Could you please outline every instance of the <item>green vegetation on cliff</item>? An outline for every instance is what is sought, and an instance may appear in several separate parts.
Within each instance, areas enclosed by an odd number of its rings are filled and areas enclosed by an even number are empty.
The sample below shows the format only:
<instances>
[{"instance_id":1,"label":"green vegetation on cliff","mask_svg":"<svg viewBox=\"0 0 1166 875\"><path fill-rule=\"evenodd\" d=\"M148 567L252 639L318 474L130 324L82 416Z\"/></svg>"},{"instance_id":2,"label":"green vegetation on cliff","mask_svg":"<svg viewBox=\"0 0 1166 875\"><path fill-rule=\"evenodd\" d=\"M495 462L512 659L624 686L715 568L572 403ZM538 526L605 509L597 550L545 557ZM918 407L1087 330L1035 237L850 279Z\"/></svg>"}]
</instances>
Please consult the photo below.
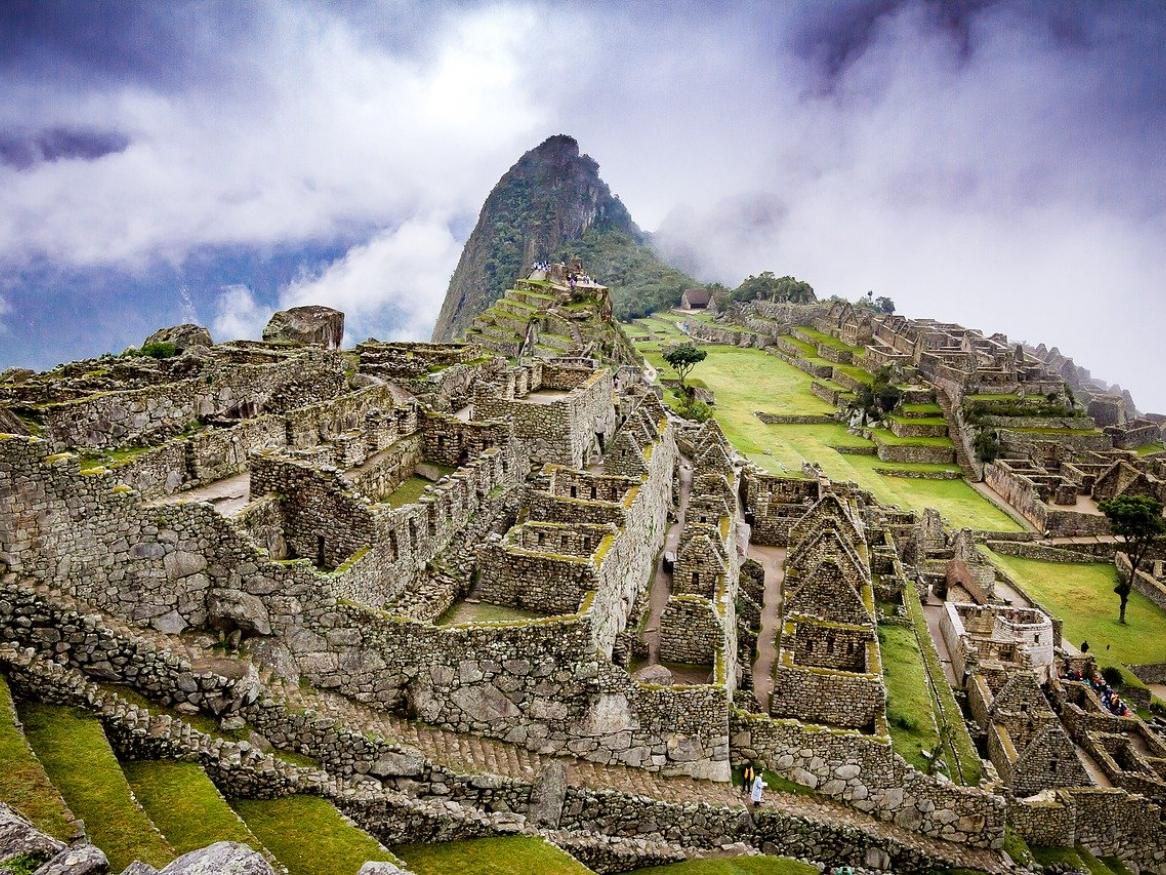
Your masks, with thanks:
<instances>
[{"instance_id":1,"label":"green vegetation on cliff","mask_svg":"<svg viewBox=\"0 0 1166 875\"><path fill-rule=\"evenodd\" d=\"M631 232L614 228L595 227L587 230L579 239L565 243L555 252L555 259L564 261L578 255L591 276L611 289L614 317L625 320L642 316L678 305L684 290L699 284L689 276L662 262L654 253L637 230Z\"/></svg>"},{"instance_id":2,"label":"green vegetation on cliff","mask_svg":"<svg viewBox=\"0 0 1166 875\"><path fill-rule=\"evenodd\" d=\"M433 332L434 341L447 341L461 335L477 315L489 308L531 265L540 260L563 260L578 255L592 278L611 287L616 316L640 315L677 304L683 290L696 284L690 277L664 264L651 252L646 235L638 228L624 206L600 177L596 161L580 153L578 143L570 137L556 134L522 156L499 181L485 201L477 223L464 248L451 281Z\"/></svg>"}]
</instances>

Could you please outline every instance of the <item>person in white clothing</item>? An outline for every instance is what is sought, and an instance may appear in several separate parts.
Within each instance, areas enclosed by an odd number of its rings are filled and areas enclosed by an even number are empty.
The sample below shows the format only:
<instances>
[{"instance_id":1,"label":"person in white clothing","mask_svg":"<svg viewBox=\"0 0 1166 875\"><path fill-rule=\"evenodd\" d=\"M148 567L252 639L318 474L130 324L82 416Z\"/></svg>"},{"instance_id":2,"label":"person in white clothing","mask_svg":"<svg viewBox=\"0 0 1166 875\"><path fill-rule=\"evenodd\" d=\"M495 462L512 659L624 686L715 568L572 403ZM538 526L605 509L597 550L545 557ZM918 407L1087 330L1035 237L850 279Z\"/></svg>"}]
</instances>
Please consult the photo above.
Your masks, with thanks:
<instances>
[{"instance_id":1,"label":"person in white clothing","mask_svg":"<svg viewBox=\"0 0 1166 875\"><path fill-rule=\"evenodd\" d=\"M762 799L763 790L766 786L759 771L754 779L751 791L751 797L754 807L759 807L761 803Z\"/></svg>"}]
</instances>

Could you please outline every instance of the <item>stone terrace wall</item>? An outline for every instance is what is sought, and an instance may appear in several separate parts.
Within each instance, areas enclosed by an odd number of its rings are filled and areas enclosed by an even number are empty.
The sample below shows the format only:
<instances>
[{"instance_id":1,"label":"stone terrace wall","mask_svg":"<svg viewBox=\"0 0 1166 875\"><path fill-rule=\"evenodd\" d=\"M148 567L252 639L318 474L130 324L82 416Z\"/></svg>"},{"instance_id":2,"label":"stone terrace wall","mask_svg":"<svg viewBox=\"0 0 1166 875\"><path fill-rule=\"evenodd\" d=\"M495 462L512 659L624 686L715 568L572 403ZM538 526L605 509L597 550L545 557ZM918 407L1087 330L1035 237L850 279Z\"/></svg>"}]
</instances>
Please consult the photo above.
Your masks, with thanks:
<instances>
[{"instance_id":1,"label":"stone terrace wall","mask_svg":"<svg viewBox=\"0 0 1166 875\"><path fill-rule=\"evenodd\" d=\"M38 411L46 435L57 450L72 447L111 448L175 435L200 418L225 416L237 411L263 411L280 412L338 395L343 385L342 360L338 353L312 350L275 364L215 364L199 377L136 389L103 393L76 400L46 405Z\"/></svg>"},{"instance_id":2,"label":"stone terrace wall","mask_svg":"<svg viewBox=\"0 0 1166 875\"><path fill-rule=\"evenodd\" d=\"M979 847L1000 847L1005 819L1004 798L981 790L945 783L914 770L892 750L889 737L884 734L876 736L804 724L796 720L775 719L734 709L731 716L733 762L755 761L785 777L852 806L928 836Z\"/></svg>"}]
</instances>

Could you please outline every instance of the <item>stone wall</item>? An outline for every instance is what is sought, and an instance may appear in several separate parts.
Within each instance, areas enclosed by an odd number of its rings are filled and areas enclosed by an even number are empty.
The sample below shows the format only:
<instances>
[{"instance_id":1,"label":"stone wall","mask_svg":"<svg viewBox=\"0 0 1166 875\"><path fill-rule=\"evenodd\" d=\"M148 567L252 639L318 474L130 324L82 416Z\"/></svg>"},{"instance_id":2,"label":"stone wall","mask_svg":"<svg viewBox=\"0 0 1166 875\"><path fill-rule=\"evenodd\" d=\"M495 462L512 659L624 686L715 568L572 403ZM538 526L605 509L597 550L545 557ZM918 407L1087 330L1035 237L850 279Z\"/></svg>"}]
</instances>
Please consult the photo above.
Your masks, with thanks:
<instances>
[{"instance_id":1,"label":"stone wall","mask_svg":"<svg viewBox=\"0 0 1166 875\"><path fill-rule=\"evenodd\" d=\"M500 419L512 422L515 438L526 444L532 462L539 464L550 462L576 467L583 467L600 452L599 435L605 440L611 436L615 426L615 413L612 398L612 378L609 370L586 372L585 380L569 389L565 397L543 403L534 400L508 399L488 387L478 386L473 404L475 418ZM549 384L545 365L543 371L543 388L552 389L572 381L581 373L579 369L551 367Z\"/></svg>"},{"instance_id":2,"label":"stone wall","mask_svg":"<svg viewBox=\"0 0 1166 875\"><path fill-rule=\"evenodd\" d=\"M717 617L712 601L708 598L691 595L674 595L669 597L660 621L660 635L659 652L661 660L702 665L712 665L716 653L724 647L724 632Z\"/></svg>"},{"instance_id":3,"label":"stone wall","mask_svg":"<svg viewBox=\"0 0 1166 875\"><path fill-rule=\"evenodd\" d=\"M915 771L893 751L886 732L872 736L854 732L809 725L793 719L775 719L734 709L731 716L733 762L756 762L795 782L861 810L926 835L978 847L999 847L1002 841L1005 818L1003 798L978 789L960 787Z\"/></svg>"}]
</instances>

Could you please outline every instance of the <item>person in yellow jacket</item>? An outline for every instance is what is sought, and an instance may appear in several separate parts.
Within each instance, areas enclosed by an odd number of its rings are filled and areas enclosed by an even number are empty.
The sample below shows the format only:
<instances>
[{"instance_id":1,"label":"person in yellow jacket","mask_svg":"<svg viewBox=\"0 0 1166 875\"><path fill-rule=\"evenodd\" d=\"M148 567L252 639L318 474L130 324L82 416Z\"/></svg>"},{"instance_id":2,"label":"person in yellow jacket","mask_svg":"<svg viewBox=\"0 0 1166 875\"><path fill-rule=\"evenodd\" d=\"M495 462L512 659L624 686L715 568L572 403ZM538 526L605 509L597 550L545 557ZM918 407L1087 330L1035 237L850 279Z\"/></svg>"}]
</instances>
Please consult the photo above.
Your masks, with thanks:
<instances>
[{"instance_id":1,"label":"person in yellow jacket","mask_svg":"<svg viewBox=\"0 0 1166 875\"><path fill-rule=\"evenodd\" d=\"M746 794L750 793L752 785L757 773L752 763L746 763L742 772L742 792Z\"/></svg>"}]
</instances>

